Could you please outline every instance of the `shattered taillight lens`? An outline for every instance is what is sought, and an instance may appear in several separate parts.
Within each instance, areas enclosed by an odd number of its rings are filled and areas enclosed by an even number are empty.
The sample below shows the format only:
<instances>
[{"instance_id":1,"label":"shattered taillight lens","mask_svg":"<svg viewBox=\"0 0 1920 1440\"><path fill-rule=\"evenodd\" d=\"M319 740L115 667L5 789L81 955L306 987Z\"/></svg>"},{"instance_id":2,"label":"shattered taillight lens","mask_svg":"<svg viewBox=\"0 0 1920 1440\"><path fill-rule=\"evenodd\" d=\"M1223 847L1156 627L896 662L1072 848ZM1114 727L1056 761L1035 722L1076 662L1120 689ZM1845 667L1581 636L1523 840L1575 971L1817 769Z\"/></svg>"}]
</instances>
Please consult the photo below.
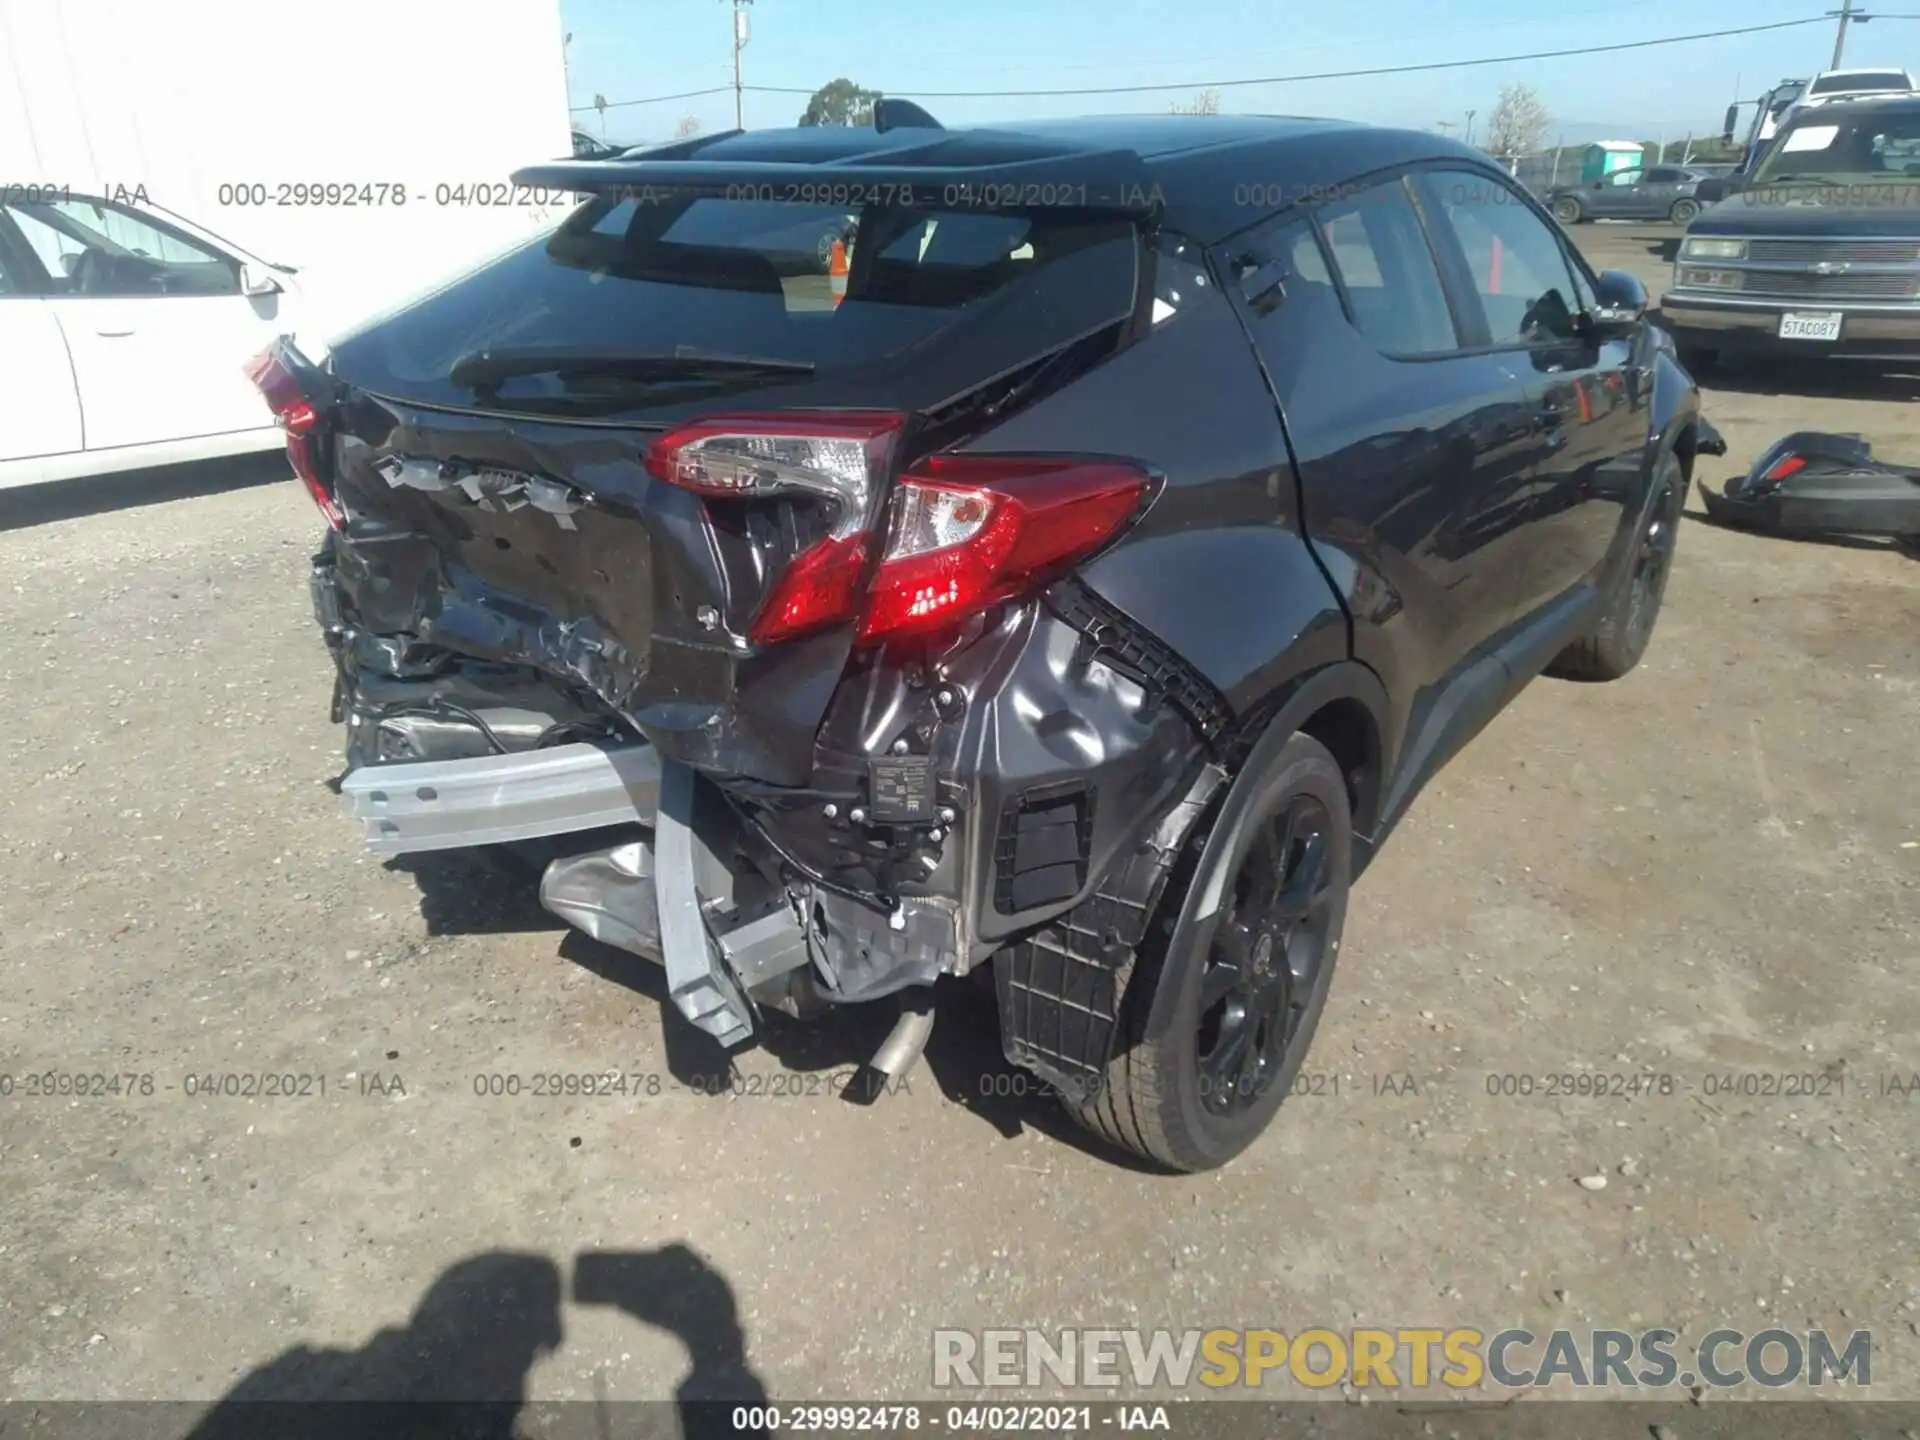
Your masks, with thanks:
<instances>
[{"instance_id":1,"label":"shattered taillight lens","mask_svg":"<svg viewBox=\"0 0 1920 1440\"><path fill-rule=\"evenodd\" d=\"M768 644L857 619L859 641L873 643L936 629L1043 583L1104 544L1137 512L1151 483L1144 471L1120 462L1025 456L934 456L901 477L892 495L884 549L868 583L875 506L905 417L891 412L790 412L715 416L671 430L650 446L646 467L657 479L717 500L809 492L839 502L829 536L800 553L779 573L748 631L755 644Z\"/></svg>"},{"instance_id":2,"label":"shattered taillight lens","mask_svg":"<svg viewBox=\"0 0 1920 1440\"><path fill-rule=\"evenodd\" d=\"M783 412L713 416L673 429L651 444L645 462L650 473L664 482L715 499L811 494L836 503L827 538L797 555L778 576L749 629L756 644L769 644L855 618L868 556L868 517L887 474L893 446L906 417L896 412Z\"/></svg>"},{"instance_id":3,"label":"shattered taillight lens","mask_svg":"<svg viewBox=\"0 0 1920 1440\"><path fill-rule=\"evenodd\" d=\"M278 341L243 367L248 377L260 391L285 435L289 463L330 527L337 531L344 527L344 513L320 477L311 452L319 416L282 358Z\"/></svg>"},{"instance_id":4,"label":"shattered taillight lens","mask_svg":"<svg viewBox=\"0 0 1920 1440\"><path fill-rule=\"evenodd\" d=\"M902 478L894 496L887 545L867 597L858 633L862 641L878 641L934 629L1032 589L1105 544L1138 510L1150 483L1146 473L1120 462L1067 460L1048 457L935 456Z\"/></svg>"}]
</instances>

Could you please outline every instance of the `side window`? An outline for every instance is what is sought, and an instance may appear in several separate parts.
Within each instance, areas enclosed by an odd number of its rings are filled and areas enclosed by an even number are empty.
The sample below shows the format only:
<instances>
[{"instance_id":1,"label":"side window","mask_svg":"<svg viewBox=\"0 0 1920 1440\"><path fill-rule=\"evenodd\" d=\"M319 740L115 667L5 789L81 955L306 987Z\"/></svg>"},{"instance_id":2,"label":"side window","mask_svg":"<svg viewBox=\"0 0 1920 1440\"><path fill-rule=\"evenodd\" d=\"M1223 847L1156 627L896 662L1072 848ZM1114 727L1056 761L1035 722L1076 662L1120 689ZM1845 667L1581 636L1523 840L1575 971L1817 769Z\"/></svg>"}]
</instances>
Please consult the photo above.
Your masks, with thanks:
<instances>
[{"instance_id":1,"label":"side window","mask_svg":"<svg viewBox=\"0 0 1920 1440\"><path fill-rule=\"evenodd\" d=\"M1421 183L1430 208L1457 243L1488 325L1490 343L1499 346L1561 343L1576 338L1579 304L1570 265L1554 233L1510 188L1484 173L1438 170L1424 174Z\"/></svg>"},{"instance_id":2,"label":"side window","mask_svg":"<svg viewBox=\"0 0 1920 1440\"><path fill-rule=\"evenodd\" d=\"M1297 308L1325 306L1340 315L1339 295L1310 221L1300 219L1261 232L1252 241L1235 250L1230 259L1253 314L1265 318L1284 304Z\"/></svg>"},{"instance_id":3,"label":"side window","mask_svg":"<svg viewBox=\"0 0 1920 1440\"><path fill-rule=\"evenodd\" d=\"M1416 356L1446 353L1460 346L1440 279L1424 230L1401 181L1396 180L1373 187L1318 212L1317 218L1346 294L1354 326L1381 352L1395 356Z\"/></svg>"},{"instance_id":4,"label":"side window","mask_svg":"<svg viewBox=\"0 0 1920 1440\"><path fill-rule=\"evenodd\" d=\"M1645 179L1647 183L1655 184L1675 183L1683 177L1680 172L1671 168L1656 168L1645 171Z\"/></svg>"},{"instance_id":5,"label":"side window","mask_svg":"<svg viewBox=\"0 0 1920 1440\"><path fill-rule=\"evenodd\" d=\"M77 199L19 204L10 211L19 229L52 276L52 294L92 297L218 296L240 294L238 268L228 257L120 207L99 201Z\"/></svg>"},{"instance_id":6,"label":"side window","mask_svg":"<svg viewBox=\"0 0 1920 1440\"><path fill-rule=\"evenodd\" d=\"M1625 187L1641 184L1646 173L1638 168L1618 170L1611 172L1607 178L1609 184L1616 187Z\"/></svg>"}]
</instances>

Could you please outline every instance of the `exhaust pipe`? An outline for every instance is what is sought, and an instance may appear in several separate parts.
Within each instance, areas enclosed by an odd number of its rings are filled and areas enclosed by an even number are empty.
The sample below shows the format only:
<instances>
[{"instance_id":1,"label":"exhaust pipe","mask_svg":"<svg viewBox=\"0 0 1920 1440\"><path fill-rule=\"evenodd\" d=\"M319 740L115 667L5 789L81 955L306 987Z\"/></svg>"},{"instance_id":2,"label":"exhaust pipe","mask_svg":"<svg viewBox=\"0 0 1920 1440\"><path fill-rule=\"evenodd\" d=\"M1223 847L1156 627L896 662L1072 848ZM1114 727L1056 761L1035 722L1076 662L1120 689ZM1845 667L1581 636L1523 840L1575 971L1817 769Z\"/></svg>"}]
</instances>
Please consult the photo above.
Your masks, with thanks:
<instances>
[{"instance_id":1,"label":"exhaust pipe","mask_svg":"<svg viewBox=\"0 0 1920 1440\"><path fill-rule=\"evenodd\" d=\"M919 1060L927 1045L934 1025L933 992L930 986L920 986L902 994L902 1013L870 1062L870 1069L892 1080L898 1080L907 1074Z\"/></svg>"}]
</instances>

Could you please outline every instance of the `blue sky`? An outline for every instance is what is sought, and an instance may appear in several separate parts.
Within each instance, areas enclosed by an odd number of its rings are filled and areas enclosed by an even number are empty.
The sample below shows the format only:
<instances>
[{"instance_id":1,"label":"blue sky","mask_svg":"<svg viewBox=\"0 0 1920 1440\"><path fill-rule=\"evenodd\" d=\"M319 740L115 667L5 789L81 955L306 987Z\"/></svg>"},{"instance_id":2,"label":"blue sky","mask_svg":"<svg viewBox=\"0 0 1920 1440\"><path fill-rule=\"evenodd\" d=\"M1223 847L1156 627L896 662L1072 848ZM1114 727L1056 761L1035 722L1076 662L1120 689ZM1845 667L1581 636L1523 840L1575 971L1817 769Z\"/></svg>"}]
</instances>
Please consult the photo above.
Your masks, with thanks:
<instances>
[{"instance_id":1,"label":"blue sky","mask_svg":"<svg viewBox=\"0 0 1920 1440\"><path fill-rule=\"evenodd\" d=\"M1503 55L1683 34L1816 16L1829 7L1814 0L1623 0L1555 8L1530 0L1379 0L1369 4L1284 4L1269 0L1136 0L1105 5L1071 0L755 0L742 70L745 82L813 88L840 75L889 93L1172 83L1197 89L1211 81ZM1580 59L1567 58L1390 77L1251 86L1223 90L1226 111L1325 115L1426 129L1475 109L1481 128L1503 82L1524 81L1540 91L1566 140L1679 138L1688 131L1717 133L1726 104L1789 76L1806 76L1828 65L1833 41L1832 21L1800 28ZM731 84L730 0L560 0L568 47L571 105L590 105L597 91L611 103ZM927 100L928 108L948 125L1059 115L1164 110L1185 93L1087 97ZM667 138L683 115L695 117L707 131L732 127L734 96L725 94L608 109L604 133L629 143ZM1920 22L1886 19L1850 31L1848 64L1910 64L1920 60ZM747 93L744 118L749 128L792 125L806 97ZM602 133L599 115L575 114L591 133ZM1900 0L1889 11L1920 12L1920 0Z\"/></svg>"}]
</instances>

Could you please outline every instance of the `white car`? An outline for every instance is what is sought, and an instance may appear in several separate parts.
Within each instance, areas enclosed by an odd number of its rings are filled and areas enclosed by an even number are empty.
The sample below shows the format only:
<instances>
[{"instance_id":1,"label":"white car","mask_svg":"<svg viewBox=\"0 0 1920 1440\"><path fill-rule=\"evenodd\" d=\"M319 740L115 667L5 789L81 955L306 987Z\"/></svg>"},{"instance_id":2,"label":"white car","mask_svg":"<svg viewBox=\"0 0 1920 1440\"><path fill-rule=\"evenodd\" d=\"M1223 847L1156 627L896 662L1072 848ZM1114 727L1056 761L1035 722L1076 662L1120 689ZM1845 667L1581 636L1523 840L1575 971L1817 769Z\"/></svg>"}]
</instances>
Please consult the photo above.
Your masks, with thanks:
<instances>
[{"instance_id":1,"label":"white car","mask_svg":"<svg viewBox=\"0 0 1920 1440\"><path fill-rule=\"evenodd\" d=\"M290 268L269 263L150 203L53 187L11 186L0 189L0 488L276 448L285 442L243 366L281 334L297 332L301 297Z\"/></svg>"},{"instance_id":2,"label":"white car","mask_svg":"<svg viewBox=\"0 0 1920 1440\"><path fill-rule=\"evenodd\" d=\"M1794 102L1789 113L1840 101L1908 94L1917 90L1914 78L1907 70L1895 68L1832 70L1815 75Z\"/></svg>"}]
</instances>

